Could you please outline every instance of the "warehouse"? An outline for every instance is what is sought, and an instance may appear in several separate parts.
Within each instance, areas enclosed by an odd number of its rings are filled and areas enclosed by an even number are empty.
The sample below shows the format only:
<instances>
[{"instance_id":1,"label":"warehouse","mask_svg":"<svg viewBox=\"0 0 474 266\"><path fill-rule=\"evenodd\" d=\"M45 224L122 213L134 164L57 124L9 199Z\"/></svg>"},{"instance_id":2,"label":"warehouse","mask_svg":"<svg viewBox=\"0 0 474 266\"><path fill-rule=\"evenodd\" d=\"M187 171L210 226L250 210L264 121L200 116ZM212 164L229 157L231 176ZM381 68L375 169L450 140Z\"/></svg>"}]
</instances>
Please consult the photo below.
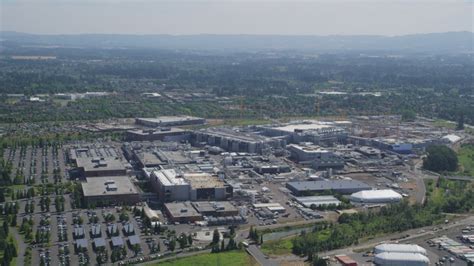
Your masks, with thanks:
<instances>
[{"instance_id":1,"label":"warehouse","mask_svg":"<svg viewBox=\"0 0 474 266\"><path fill-rule=\"evenodd\" d=\"M270 136L288 136L290 143L311 142L318 145L322 144L343 143L347 137L347 132L340 126L346 123L350 124L350 121L342 121L332 122L312 120L307 120L305 121L294 121L296 122L270 127L266 126L262 128L265 135Z\"/></svg>"},{"instance_id":2,"label":"warehouse","mask_svg":"<svg viewBox=\"0 0 474 266\"><path fill-rule=\"evenodd\" d=\"M334 205L338 206L342 203L338 199L333 196L311 196L307 197L295 197L294 199L303 206L307 208L311 208L312 206L313 205L317 207L321 206L330 205Z\"/></svg>"},{"instance_id":3,"label":"warehouse","mask_svg":"<svg viewBox=\"0 0 474 266\"><path fill-rule=\"evenodd\" d=\"M76 162L78 174L81 177L94 177L113 176L117 176L126 175L126 169L123 163L120 159L116 158L106 157L99 157L95 158L77 158Z\"/></svg>"},{"instance_id":4,"label":"warehouse","mask_svg":"<svg viewBox=\"0 0 474 266\"><path fill-rule=\"evenodd\" d=\"M350 200L353 202L358 203L371 203L375 204L386 203L398 202L402 200L403 196L398 193L390 189L384 189L382 190L365 190L354 193L350 196Z\"/></svg>"},{"instance_id":5,"label":"warehouse","mask_svg":"<svg viewBox=\"0 0 474 266\"><path fill-rule=\"evenodd\" d=\"M210 145L219 147L227 151L235 152L260 153L264 150L272 147L275 148L280 148L287 144L283 138L271 138L259 135L253 132L240 131L230 128L209 128L193 132L192 141L195 145L204 143Z\"/></svg>"},{"instance_id":6,"label":"warehouse","mask_svg":"<svg viewBox=\"0 0 474 266\"><path fill-rule=\"evenodd\" d=\"M425 256L419 253L410 253L388 252L384 252L374 255L374 265L399 266L426 266L430 263L429 259Z\"/></svg>"},{"instance_id":7,"label":"warehouse","mask_svg":"<svg viewBox=\"0 0 474 266\"><path fill-rule=\"evenodd\" d=\"M140 201L139 194L135 187L127 176L115 176L111 177L101 177L87 178L85 183L81 183L85 201L89 204L94 204L99 206L103 206L111 204L135 204Z\"/></svg>"},{"instance_id":8,"label":"warehouse","mask_svg":"<svg viewBox=\"0 0 474 266\"><path fill-rule=\"evenodd\" d=\"M164 204L166 213L172 222L185 223L199 221L203 220L203 219L202 215L197 212L193 207L190 202L179 202L177 203L168 203Z\"/></svg>"},{"instance_id":9,"label":"warehouse","mask_svg":"<svg viewBox=\"0 0 474 266\"><path fill-rule=\"evenodd\" d=\"M259 203L253 204L253 207L258 210L258 209L262 209L270 211L272 214L276 212L282 213L286 212L286 210L280 203L274 202L276 203Z\"/></svg>"},{"instance_id":10,"label":"warehouse","mask_svg":"<svg viewBox=\"0 0 474 266\"><path fill-rule=\"evenodd\" d=\"M374 249L374 253L376 254L385 252L402 253L418 253L425 256L427 255L427 251L423 248L418 245L410 244L379 244L381 245L377 245Z\"/></svg>"},{"instance_id":11,"label":"warehouse","mask_svg":"<svg viewBox=\"0 0 474 266\"><path fill-rule=\"evenodd\" d=\"M303 181L287 182L286 187L296 196L304 196L309 194L320 193L333 192L343 194L351 194L359 191L372 189L370 186L362 182L355 180L347 180L325 179L327 180L307 181Z\"/></svg>"},{"instance_id":12,"label":"warehouse","mask_svg":"<svg viewBox=\"0 0 474 266\"><path fill-rule=\"evenodd\" d=\"M203 215L208 216L220 217L225 216L235 216L239 214L239 213L238 209L228 202L226 201L222 201L224 202L193 202L192 204L197 211Z\"/></svg>"},{"instance_id":13,"label":"warehouse","mask_svg":"<svg viewBox=\"0 0 474 266\"><path fill-rule=\"evenodd\" d=\"M161 127L163 128L153 129L129 130L126 133L126 141L156 141L158 140L163 141L172 141L179 142L185 140L190 140L190 132L179 128Z\"/></svg>"},{"instance_id":14,"label":"warehouse","mask_svg":"<svg viewBox=\"0 0 474 266\"><path fill-rule=\"evenodd\" d=\"M345 162L343 158L337 155L332 152L322 148L318 146L307 143L298 144L291 144L286 147L290 153L290 158L295 161L301 164L308 165L317 170L323 170L328 168L341 169L344 167Z\"/></svg>"},{"instance_id":15,"label":"warehouse","mask_svg":"<svg viewBox=\"0 0 474 266\"><path fill-rule=\"evenodd\" d=\"M160 127L179 126L196 125L200 125L205 124L206 120L203 118L188 116L159 116L161 117L153 118L136 118L135 121L136 124L149 127Z\"/></svg>"}]
</instances>

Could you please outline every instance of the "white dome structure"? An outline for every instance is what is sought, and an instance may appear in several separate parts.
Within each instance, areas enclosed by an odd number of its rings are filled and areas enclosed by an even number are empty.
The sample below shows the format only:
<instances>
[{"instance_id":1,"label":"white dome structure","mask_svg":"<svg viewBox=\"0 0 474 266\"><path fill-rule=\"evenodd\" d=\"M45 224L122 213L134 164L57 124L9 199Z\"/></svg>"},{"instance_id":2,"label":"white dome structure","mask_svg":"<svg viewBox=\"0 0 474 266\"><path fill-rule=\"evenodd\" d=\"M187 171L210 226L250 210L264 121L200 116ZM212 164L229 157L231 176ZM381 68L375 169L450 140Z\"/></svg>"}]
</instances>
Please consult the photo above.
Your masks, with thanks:
<instances>
[{"instance_id":1,"label":"white dome structure","mask_svg":"<svg viewBox=\"0 0 474 266\"><path fill-rule=\"evenodd\" d=\"M374 258L374 264L382 266L428 266L430 262L427 257L419 253L408 253L386 252L381 252L383 253L376 254Z\"/></svg>"},{"instance_id":2,"label":"white dome structure","mask_svg":"<svg viewBox=\"0 0 474 266\"><path fill-rule=\"evenodd\" d=\"M374 253L377 254L385 252L398 253L416 253L421 254L426 256L427 255L427 251L423 248L418 245L410 244L379 244L381 245L377 245L374 249Z\"/></svg>"},{"instance_id":3,"label":"white dome structure","mask_svg":"<svg viewBox=\"0 0 474 266\"><path fill-rule=\"evenodd\" d=\"M365 190L361 191L351 194L350 199L351 201L359 203L385 203L398 202L402 200L402 195L390 189L386 189L382 190Z\"/></svg>"}]
</instances>

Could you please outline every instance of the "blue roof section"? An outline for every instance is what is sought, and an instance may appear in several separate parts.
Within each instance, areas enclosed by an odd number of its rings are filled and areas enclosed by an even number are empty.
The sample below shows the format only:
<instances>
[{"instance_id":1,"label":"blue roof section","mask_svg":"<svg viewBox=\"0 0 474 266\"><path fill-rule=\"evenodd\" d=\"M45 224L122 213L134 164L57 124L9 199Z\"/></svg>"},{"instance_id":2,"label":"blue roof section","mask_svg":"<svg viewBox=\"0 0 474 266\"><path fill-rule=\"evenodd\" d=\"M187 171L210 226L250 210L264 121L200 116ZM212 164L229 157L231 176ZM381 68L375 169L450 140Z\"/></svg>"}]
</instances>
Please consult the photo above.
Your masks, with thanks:
<instances>
[{"instance_id":1,"label":"blue roof section","mask_svg":"<svg viewBox=\"0 0 474 266\"><path fill-rule=\"evenodd\" d=\"M87 248L88 244L88 243L86 239L80 239L76 240L76 247L79 248Z\"/></svg>"},{"instance_id":2,"label":"blue roof section","mask_svg":"<svg viewBox=\"0 0 474 266\"><path fill-rule=\"evenodd\" d=\"M139 237L137 235L133 235L129 237L129 241L130 245L140 244L140 242L141 242Z\"/></svg>"},{"instance_id":3,"label":"blue roof section","mask_svg":"<svg viewBox=\"0 0 474 266\"><path fill-rule=\"evenodd\" d=\"M102 238L96 238L92 241L94 241L94 245L96 248L99 247L105 247L106 245L105 240Z\"/></svg>"},{"instance_id":4,"label":"blue roof section","mask_svg":"<svg viewBox=\"0 0 474 266\"><path fill-rule=\"evenodd\" d=\"M336 191L353 190L370 190L371 188L370 186L362 182L355 180L334 180L332 179L330 180L306 181L288 182L287 187L295 191L323 191L332 190Z\"/></svg>"},{"instance_id":5,"label":"blue roof section","mask_svg":"<svg viewBox=\"0 0 474 266\"><path fill-rule=\"evenodd\" d=\"M113 237L111 238L112 242L112 246L116 247L119 246L123 246L124 244L123 239L120 237Z\"/></svg>"}]
</instances>

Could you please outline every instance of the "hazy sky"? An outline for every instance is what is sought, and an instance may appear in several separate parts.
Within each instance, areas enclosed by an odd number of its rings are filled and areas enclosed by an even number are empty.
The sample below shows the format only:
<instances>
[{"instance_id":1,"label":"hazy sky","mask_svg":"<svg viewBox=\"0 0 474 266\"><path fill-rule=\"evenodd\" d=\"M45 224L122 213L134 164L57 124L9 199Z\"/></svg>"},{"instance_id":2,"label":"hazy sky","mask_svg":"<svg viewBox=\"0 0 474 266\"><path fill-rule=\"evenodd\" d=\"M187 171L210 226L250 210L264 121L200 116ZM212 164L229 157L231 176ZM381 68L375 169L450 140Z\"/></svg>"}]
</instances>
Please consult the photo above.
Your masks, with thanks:
<instances>
[{"instance_id":1,"label":"hazy sky","mask_svg":"<svg viewBox=\"0 0 474 266\"><path fill-rule=\"evenodd\" d=\"M280 34L303 35L358 34L398 35L417 33L456 31L473 31L474 20L473 16L474 0L408 0L404 1L378 0L349 0L277 1L223 0L219 1L181 0L170 1L158 0L0 0L1 30L52 34L71 33L178 34Z\"/></svg>"}]
</instances>

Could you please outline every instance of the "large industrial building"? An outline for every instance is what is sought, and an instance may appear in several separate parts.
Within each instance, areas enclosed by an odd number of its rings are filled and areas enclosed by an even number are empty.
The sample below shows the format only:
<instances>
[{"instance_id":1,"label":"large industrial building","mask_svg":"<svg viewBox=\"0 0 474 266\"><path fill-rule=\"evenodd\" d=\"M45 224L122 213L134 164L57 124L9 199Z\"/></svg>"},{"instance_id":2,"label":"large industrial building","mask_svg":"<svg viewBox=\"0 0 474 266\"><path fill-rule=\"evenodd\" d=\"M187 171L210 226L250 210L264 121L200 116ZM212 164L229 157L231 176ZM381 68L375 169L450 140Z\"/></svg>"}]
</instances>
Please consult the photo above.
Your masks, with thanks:
<instances>
[{"instance_id":1,"label":"large industrial building","mask_svg":"<svg viewBox=\"0 0 474 266\"><path fill-rule=\"evenodd\" d=\"M417 245L407 244L380 244L374 248L374 263L377 265L383 265L406 266L424 266L429 265L430 261L427 257L427 253L425 249Z\"/></svg>"},{"instance_id":2,"label":"large industrial building","mask_svg":"<svg viewBox=\"0 0 474 266\"><path fill-rule=\"evenodd\" d=\"M344 143L347 137L347 132L343 127L351 124L351 121L331 121L331 122L312 120L308 120L273 126L266 126L262 127L264 134L268 136L288 136L290 143L311 142L319 145L324 144L330 145L334 143Z\"/></svg>"},{"instance_id":3,"label":"large industrial building","mask_svg":"<svg viewBox=\"0 0 474 266\"><path fill-rule=\"evenodd\" d=\"M327 180L311 181L303 181L287 182L286 187L296 196L304 196L310 194L318 193L333 192L343 194L349 194L364 190L368 190L372 189L370 186L362 182L355 180L347 180L325 179Z\"/></svg>"},{"instance_id":4,"label":"large industrial building","mask_svg":"<svg viewBox=\"0 0 474 266\"><path fill-rule=\"evenodd\" d=\"M76 161L77 169L79 176L84 177L94 177L111 176L115 176L126 175L126 169L123 162L119 158L103 157L97 158L77 158Z\"/></svg>"},{"instance_id":5,"label":"large industrial building","mask_svg":"<svg viewBox=\"0 0 474 266\"><path fill-rule=\"evenodd\" d=\"M300 144L293 144L287 145L287 149L289 150L290 154L290 158L303 165L308 165L317 170L323 170L328 168L341 169L344 167L345 162L343 158L337 155L332 152L314 145L306 143Z\"/></svg>"},{"instance_id":6,"label":"large industrial building","mask_svg":"<svg viewBox=\"0 0 474 266\"><path fill-rule=\"evenodd\" d=\"M431 145L439 144L443 144L445 142L441 138L437 139L433 138L401 138L393 137L373 138L369 138L354 136L348 136L348 143L351 143L357 145L374 147L383 150L390 151L401 154L410 154L416 151L422 151L426 148Z\"/></svg>"},{"instance_id":7,"label":"large industrial building","mask_svg":"<svg viewBox=\"0 0 474 266\"><path fill-rule=\"evenodd\" d=\"M226 151L237 152L260 153L267 148L280 148L286 146L286 140L283 138L272 138L260 135L253 132L240 131L230 128L211 128L194 131L192 141L196 144L204 143L210 145L220 147Z\"/></svg>"},{"instance_id":8,"label":"large industrial building","mask_svg":"<svg viewBox=\"0 0 474 266\"><path fill-rule=\"evenodd\" d=\"M380 190L365 190L354 193L349 197L352 202L359 203L379 204L386 203L392 203L401 201L403 197L398 193L390 189L384 189Z\"/></svg>"},{"instance_id":9,"label":"large industrial building","mask_svg":"<svg viewBox=\"0 0 474 266\"><path fill-rule=\"evenodd\" d=\"M384 253L379 253L374 256L374 264L382 266L426 266L430 264L429 259L425 256L421 254L417 253L409 253L387 252L382 252Z\"/></svg>"},{"instance_id":10,"label":"large industrial building","mask_svg":"<svg viewBox=\"0 0 474 266\"><path fill-rule=\"evenodd\" d=\"M239 214L239 210L227 201L213 202L209 202L206 201L202 202L193 202L191 203L196 210L201 214L207 216L219 217L230 216L235 216Z\"/></svg>"},{"instance_id":11,"label":"large industrial building","mask_svg":"<svg viewBox=\"0 0 474 266\"><path fill-rule=\"evenodd\" d=\"M185 140L190 140L190 132L179 128L164 127L156 129L146 129L128 130L126 133L126 139L129 141L158 141L156 140L165 141L172 141L179 142Z\"/></svg>"},{"instance_id":12,"label":"large industrial building","mask_svg":"<svg viewBox=\"0 0 474 266\"><path fill-rule=\"evenodd\" d=\"M203 118L188 116L159 116L161 117L151 118L136 118L135 121L136 124L149 127L161 127L178 126L197 125L201 125L206 123L206 120Z\"/></svg>"},{"instance_id":13,"label":"large industrial building","mask_svg":"<svg viewBox=\"0 0 474 266\"><path fill-rule=\"evenodd\" d=\"M177 201L183 201L190 200L194 201L199 200L224 200L232 196L232 187L228 185L218 178L208 173L189 173L179 174L173 169L167 169L163 170L153 171L150 176L150 180L154 190L158 193L159 199L164 202Z\"/></svg>"},{"instance_id":14,"label":"large industrial building","mask_svg":"<svg viewBox=\"0 0 474 266\"><path fill-rule=\"evenodd\" d=\"M133 184L127 176L110 176L106 177L95 177L86 179L87 182L82 183L82 188L85 201L89 204L94 204L102 206L113 204L135 204L140 201L139 193Z\"/></svg>"},{"instance_id":15,"label":"large industrial building","mask_svg":"<svg viewBox=\"0 0 474 266\"><path fill-rule=\"evenodd\" d=\"M376 246L375 245L374 252L376 254L387 252L408 253L418 253L426 256L427 255L427 251L423 248L418 245L410 244L381 244Z\"/></svg>"},{"instance_id":16,"label":"large industrial building","mask_svg":"<svg viewBox=\"0 0 474 266\"><path fill-rule=\"evenodd\" d=\"M165 210L165 211L171 222L184 223L199 221L203 220L203 216L196 210L193 207L190 202L177 202L175 203L168 203L164 204Z\"/></svg>"},{"instance_id":17,"label":"large industrial building","mask_svg":"<svg viewBox=\"0 0 474 266\"><path fill-rule=\"evenodd\" d=\"M133 151L132 157L134 161L138 163L140 167L158 167L166 165L178 165L189 164L194 163L194 160L187 155L185 151L179 150L175 151L171 150L165 150L155 149L153 150L137 150Z\"/></svg>"},{"instance_id":18,"label":"large industrial building","mask_svg":"<svg viewBox=\"0 0 474 266\"><path fill-rule=\"evenodd\" d=\"M313 205L317 207L330 205L334 205L338 206L342 203L338 199L333 196L329 195L330 196L317 196L299 197L295 197L294 199L303 206L307 208L311 208Z\"/></svg>"},{"instance_id":19,"label":"large industrial building","mask_svg":"<svg viewBox=\"0 0 474 266\"><path fill-rule=\"evenodd\" d=\"M77 167L71 170L70 173L71 177L76 177L83 178L88 177L111 176L119 176L126 175L126 162L123 161L120 152L113 148L106 146L97 146L99 147L91 146L92 147L86 146L82 147L74 147L69 149L68 156L69 161L77 166Z\"/></svg>"}]
</instances>

